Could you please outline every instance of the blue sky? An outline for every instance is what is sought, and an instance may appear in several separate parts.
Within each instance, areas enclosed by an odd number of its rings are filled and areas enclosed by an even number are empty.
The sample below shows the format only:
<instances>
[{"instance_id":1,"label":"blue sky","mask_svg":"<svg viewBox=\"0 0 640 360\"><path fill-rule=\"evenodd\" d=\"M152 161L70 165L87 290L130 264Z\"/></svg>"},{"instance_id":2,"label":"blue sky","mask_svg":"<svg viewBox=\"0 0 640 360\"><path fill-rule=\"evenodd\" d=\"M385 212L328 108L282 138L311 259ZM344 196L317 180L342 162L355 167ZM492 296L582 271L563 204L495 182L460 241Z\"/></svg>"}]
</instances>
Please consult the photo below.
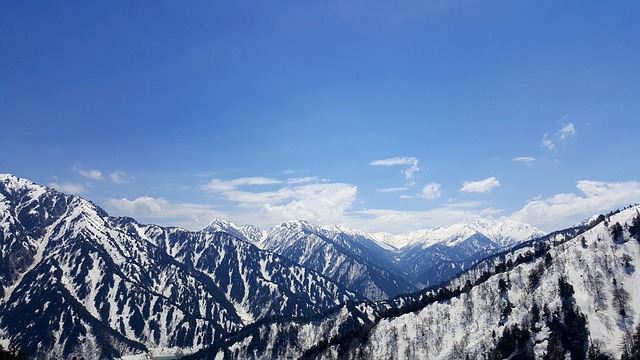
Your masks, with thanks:
<instances>
[{"instance_id":1,"label":"blue sky","mask_svg":"<svg viewBox=\"0 0 640 360\"><path fill-rule=\"evenodd\" d=\"M593 214L640 201L639 133L640 120L640 3L636 1L529 1L454 1L200 2L11 2L0 4L0 170L94 200L113 215L131 215L142 221L200 229L216 216L265 228L294 217L322 224L342 224L364 230L399 232L454 223L478 216L523 220L548 231L567 226Z\"/></svg>"}]
</instances>

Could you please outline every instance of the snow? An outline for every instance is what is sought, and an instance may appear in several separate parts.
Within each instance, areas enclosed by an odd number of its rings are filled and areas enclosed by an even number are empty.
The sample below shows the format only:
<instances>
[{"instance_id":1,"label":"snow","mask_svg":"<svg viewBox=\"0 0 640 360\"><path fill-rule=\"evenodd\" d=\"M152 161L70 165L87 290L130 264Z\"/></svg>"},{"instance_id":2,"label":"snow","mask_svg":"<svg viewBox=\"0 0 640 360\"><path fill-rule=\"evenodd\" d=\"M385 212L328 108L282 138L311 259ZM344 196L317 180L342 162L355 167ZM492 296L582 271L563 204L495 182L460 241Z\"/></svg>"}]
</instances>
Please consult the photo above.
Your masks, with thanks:
<instances>
[{"instance_id":1,"label":"snow","mask_svg":"<svg viewBox=\"0 0 640 360\"><path fill-rule=\"evenodd\" d=\"M255 319L248 308L239 303L234 301L230 301L234 307L235 310L244 325L248 325L256 321L255 320Z\"/></svg>"},{"instance_id":2,"label":"snow","mask_svg":"<svg viewBox=\"0 0 640 360\"><path fill-rule=\"evenodd\" d=\"M520 265L507 274L493 276L489 281L473 288L470 292L443 303L433 303L417 313L412 313L380 322L374 329L364 349L377 357L404 357L404 351L409 348L417 348L411 357L419 358L440 359L455 357L459 349L487 349L492 347L491 334L500 319L498 309L505 299L497 296L497 281L509 274L511 287L506 296L515 307L504 325L495 332L512 324L521 323L530 316L529 312L534 301L540 305L547 304L552 310L560 305L556 285L560 276L566 276L575 289L575 302L588 319L591 339L602 341L607 351L619 356L619 342L623 334L640 321L640 279L637 270L629 273L617 259L624 253L632 254L635 263L640 261L639 244L633 240L620 245L612 242L609 230L602 224L582 235L590 245L585 250L577 238L550 251L554 260L550 268L544 271L539 287L530 292L527 283L527 276L543 259ZM634 303L628 309L634 309L628 319L621 318L611 303L612 279L617 279L619 284L630 292ZM595 292L586 278L588 273L600 269L603 263L612 271L600 274L606 278L602 290L608 300L605 309L598 308L593 299ZM549 329L544 327L534 335L536 339L535 353L541 356L545 353ZM610 222L628 223L636 213L628 211L611 217ZM429 344L422 344L416 333L425 333ZM395 334L402 334L394 340Z\"/></svg>"},{"instance_id":3,"label":"snow","mask_svg":"<svg viewBox=\"0 0 640 360\"><path fill-rule=\"evenodd\" d=\"M479 233L496 242L500 246L509 246L522 241L528 240L545 235L544 232L530 225L511 220L500 221L490 218L480 218L473 221L466 223L455 224L448 226L424 229L395 235L390 233L383 233L362 234L373 240L386 250L399 251L415 245L420 245L424 248L441 243L448 246L454 246L477 233Z\"/></svg>"},{"instance_id":4,"label":"snow","mask_svg":"<svg viewBox=\"0 0 640 360\"><path fill-rule=\"evenodd\" d=\"M21 282L24 276L35 268L42 260L44 250L47 246L52 230L55 226L51 226L48 230L45 236L41 239L34 239L27 236L27 246L35 249L35 255L33 260L22 273L18 274L12 285L4 288L4 296L2 301L6 302L10 299L11 295ZM18 178L9 174L0 174L0 181L7 183L6 187L16 190L28 189L29 197L28 205L36 202L48 191L45 187L37 185L27 180ZM3 232L9 231L8 224L17 222L9 212L9 206L4 195L0 200L0 211L4 214L3 223ZM39 206L38 204L29 211L33 214ZM56 225L62 220L58 220Z\"/></svg>"},{"instance_id":5,"label":"snow","mask_svg":"<svg viewBox=\"0 0 640 360\"><path fill-rule=\"evenodd\" d=\"M507 272L497 273L463 293L446 301L432 303L417 311L380 320L359 342L351 343L350 351L359 351L344 356L371 358L417 358L440 359L463 358L466 354L473 358L480 358L493 348L505 329L515 325L531 329L532 349L537 359L544 357L553 334L546 321L542 319L531 325L531 309L534 303L542 309L546 305L552 313L560 310L563 301L573 302L588 319L590 339L603 344L604 350L616 356L620 355L620 338L640 321L640 271L627 269L621 260L623 253L632 256L631 264L640 266L640 244L633 240L622 243L613 242L609 229L602 223L592 229L564 242L564 235L555 235L548 238L550 260L545 256L522 262ZM343 307L339 312L323 319L309 322L280 323L276 329L273 324L265 324L261 329L272 328L253 341L261 341L265 348L263 354L271 354L274 347L278 346L278 354L284 357L294 357L322 340L329 341L351 314ZM532 251L531 246L505 253L503 260L494 258L449 283L449 289L461 289L468 279L473 283L485 270L492 270L501 261L514 260ZM631 295L626 317L622 317L614 306L612 294L616 286L626 289ZM562 276L574 287L574 295L569 299L561 299L559 295L559 280ZM630 223L638 207L612 216L608 223ZM245 338L229 347L233 354L245 354L243 348L248 343ZM327 349L319 358L332 358L340 349L335 345ZM539 284L530 286L530 274L542 269ZM499 280L508 281L508 291L500 291ZM502 311L509 304L513 305L511 312L504 318ZM404 301L396 299L397 304L408 303ZM602 295L604 302L597 300ZM363 302L358 308L367 306ZM618 285L612 285L615 278ZM582 236L586 243L583 247ZM285 338L276 335L281 333Z\"/></svg>"},{"instance_id":6,"label":"snow","mask_svg":"<svg viewBox=\"0 0 640 360\"><path fill-rule=\"evenodd\" d=\"M134 354L132 355L124 355L119 358L116 359L120 360L150 360L152 359L150 355L146 354Z\"/></svg>"},{"instance_id":7,"label":"snow","mask_svg":"<svg viewBox=\"0 0 640 360\"><path fill-rule=\"evenodd\" d=\"M53 230L58 223L64 219L60 218L54 225L48 228L47 232L43 238L43 241L39 242L31 241L33 243L35 242L36 249L36 253L32 262L23 273L19 275L12 286L5 288L5 292L3 301L6 303L10 298L12 293L20 284L24 276L36 267L42 260L44 251L47 246Z\"/></svg>"},{"instance_id":8,"label":"snow","mask_svg":"<svg viewBox=\"0 0 640 360\"><path fill-rule=\"evenodd\" d=\"M284 308L288 302L294 303L297 295L308 295L311 304L341 303L351 295L336 292L336 284L302 267L282 266L278 256L262 251L254 262L247 261L250 251L259 251L253 246L225 235L201 234L194 237L194 251L187 242L158 244L172 231L154 227L135 226L139 238L126 236L126 232L109 227L94 205L77 198L69 205L67 214L46 228L44 236L39 240L30 239L35 250L35 260L5 295L5 304L24 276L50 255L63 274L62 283L93 316L99 318L96 297L100 286L108 286L106 293L110 308L105 324L149 348L149 354L127 354L121 359L130 360L169 357L192 352L204 344L202 337L197 335L192 343L181 349L169 347L178 328L190 328L200 334L208 321L219 321L224 331L233 331L257 320L259 316L251 303L253 291L269 290L274 295L273 309ZM527 323L533 303L548 305L552 310L560 306L557 285L559 276L565 276L575 289L574 301L588 318L592 338L603 342L612 354L619 354L619 338L640 321L640 248L636 241L615 244L604 222L576 238L553 247L549 252L553 259L542 275L540 285L533 289L527 287L528 275L543 262L543 258L519 265L507 273L497 274L462 295L401 316L381 320L373 329L363 349L378 357L393 356L437 359L454 357L462 349L471 349L479 354L493 346L492 329L500 336L506 326ZM368 234L342 227L320 227L301 221L289 221L270 231L270 246L280 247L299 240L303 246L302 260L311 259L310 254L318 253L322 272L343 276L351 282L358 281L368 270L364 263L346 265L351 258L331 251L357 237L378 243L393 260L402 248L410 245L426 247L438 244L453 246L477 234L482 234L505 246L537 236L540 232L526 224L488 219L477 219L472 222L398 235L384 234ZM179 262L190 256L197 264L205 250L217 251L216 265L240 264L230 272L239 275L236 285L246 290L235 299L231 299L231 286L225 289L242 323L230 320L226 310L205 314L211 295L195 298L194 302L204 318L188 322L186 310L175 306L176 299L189 294L184 290L198 284L192 277L177 280L178 270L167 265L152 282L150 292L139 291L145 270L154 264L149 249L153 243ZM343 305L338 312L320 320L280 325L296 327L300 345L296 350L307 349L325 336L336 336L340 325L353 315ZM152 309L158 304L162 312L150 316L161 328L161 339L156 343L150 339L148 322L139 337L125 320L121 331L120 322L133 316L141 302L148 300ZM621 317L612 301L612 293L618 287L627 290L632 298L625 318ZM544 323L540 322L540 330L534 333L534 353L543 356L551 333ZM87 285L88 294L80 296L75 272L90 259L92 263L82 285ZM638 207L611 216L607 223L629 223L638 211ZM218 221L218 226L238 230L238 236L254 231L250 241L255 243L259 230ZM70 241L86 241L91 244L88 257L78 251L69 251ZM107 260L117 269L110 284L100 284L104 278L104 265ZM271 328L267 347L278 344L279 325L265 324ZM478 273L471 272L451 282L452 289L461 287L466 279L473 279ZM52 333L58 340L62 336L63 322L53 318ZM505 306L507 300L516 307L505 320L496 309ZM510 281L510 289L505 295L498 292L498 281L507 277ZM95 342L94 333L90 331L81 336L81 341L88 344ZM375 317L366 303L356 305L373 321ZM374 283L363 281L367 293L379 292ZM624 254L631 255L633 268L625 267L621 259ZM29 196L41 197L45 188L33 187ZM506 256L514 259L529 249L522 249ZM26 302L38 295L34 291L21 299ZM53 351L61 351L65 339L61 339ZM282 276L287 280L277 284L270 281ZM47 252L48 243L60 245ZM39 281L49 280L40 273ZM359 318L352 321L362 324L363 320ZM2 182L10 178L0 175ZM255 282L261 289L251 288ZM586 246L579 240L583 236ZM211 275L213 282L220 281Z\"/></svg>"},{"instance_id":9,"label":"snow","mask_svg":"<svg viewBox=\"0 0 640 360\"><path fill-rule=\"evenodd\" d=\"M149 350L149 353L129 354L123 355L115 360L175 360L195 352L196 348L186 352L184 348L173 348L153 348Z\"/></svg>"}]
</instances>

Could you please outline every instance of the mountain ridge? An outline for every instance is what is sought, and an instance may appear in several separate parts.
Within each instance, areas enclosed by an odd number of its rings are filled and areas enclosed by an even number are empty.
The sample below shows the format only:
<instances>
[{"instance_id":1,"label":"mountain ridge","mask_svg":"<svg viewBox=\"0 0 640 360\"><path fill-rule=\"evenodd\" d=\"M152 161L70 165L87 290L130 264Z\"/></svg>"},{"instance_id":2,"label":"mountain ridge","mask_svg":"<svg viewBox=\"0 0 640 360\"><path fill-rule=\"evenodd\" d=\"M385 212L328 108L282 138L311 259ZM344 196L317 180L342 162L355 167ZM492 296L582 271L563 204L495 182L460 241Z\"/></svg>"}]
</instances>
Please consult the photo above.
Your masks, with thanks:
<instances>
[{"instance_id":1,"label":"mountain ridge","mask_svg":"<svg viewBox=\"0 0 640 360\"><path fill-rule=\"evenodd\" d=\"M312 224L305 220L295 219L288 220L264 230L252 225L239 225L226 219L216 218L203 229L207 230L225 231L242 237L256 244L262 244L270 231L279 228L301 228L307 231L314 231L337 232L352 235L365 236L377 242L379 246L392 250L398 250L418 244L430 246L440 243L445 243L449 245L455 245L455 239L471 236L475 233L480 233L492 239L502 247L514 245L516 242L529 240L538 237L543 236L547 233L538 229L529 224L509 219L503 220L498 220L491 217L477 218L472 221L463 222L445 226L426 228L398 234L383 232L366 232L343 225L318 225Z\"/></svg>"},{"instance_id":2,"label":"mountain ridge","mask_svg":"<svg viewBox=\"0 0 640 360\"><path fill-rule=\"evenodd\" d=\"M640 277L634 267L640 260L639 246L632 238L640 241L640 206L594 217L587 224L538 237L513 241L498 236L505 233L530 233L530 228L512 222L504 228L489 220L474 221L488 236L467 225L440 230L445 242L414 241L405 254L383 247L366 233L339 226L319 226L295 219L266 231L217 219L201 231L145 224L128 217L113 217L91 202L9 175L0 175L0 345L19 345L36 358L83 356L87 359L187 354L215 345L194 355L270 358L277 357L393 357L444 358L473 356L499 351L501 355L534 354L537 358L561 348L572 354L580 350L563 340L561 332L579 325L582 318L590 320L597 346L619 356L620 351L604 346L640 321ZM529 339L515 350L502 346L512 333L527 328ZM534 322L527 314L535 304L549 306L551 314ZM629 303L614 300L628 291ZM253 243L257 241L278 251L262 249ZM419 337L426 333L433 340L426 343ZM437 325L457 324L451 329ZM433 329L415 324L433 324ZM589 346L580 332L585 349Z\"/></svg>"},{"instance_id":3,"label":"mountain ridge","mask_svg":"<svg viewBox=\"0 0 640 360\"><path fill-rule=\"evenodd\" d=\"M483 257L545 234L531 225L510 220L502 221L488 218L475 220L471 222L415 231L398 235L383 233L368 233L343 226L327 226L315 225L303 220L292 220L284 222L265 231L257 231L255 227L247 226L242 227L226 220L214 220L208 228L239 235L261 248L277 253L326 275L371 300L380 300L444 281ZM370 269L368 273L373 274L377 279L365 279L366 275L356 275L357 279L344 279L338 274L345 258L349 258L351 268Z\"/></svg>"},{"instance_id":4,"label":"mountain ridge","mask_svg":"<svg viewBox=\"0 0 640 360\"><path fill-rule=\"evenodd\" d=\"M487 357L491 359L514 358L532 359L587 358L610 359L634 352L631 344L640 335L640 275L634 266L640 261L640 205L599 217L587 226L558 231L488 258L443 286L428 288L416 293L381 302L348 304L322 321L280 322L277 327L257 324L252 332L221 342L188 358L196 359L220 356L235 358L250 353L252 358L287 357L318 358L402 358L457 359ZM245 341L250 336L251 344Z\"/></svg>"},{"instance_id":5,"label":"mountain ridge","mask_svg":"<svg viewBox=\"0 0 640 360\"><path fill-rule=\"evenodd\" d=\"M16 177L4 175L0 179L0 247L2 259L0 266L0 337L3 343L20 344L25 352L36 358L61 358L82 357L86 359L113 358L130 354L190 353L261 318L280 316L295 317L316 315L344 302L356 299L356 295L325 277L276 254L259 249L250 243L221 232L190 232L183 229L139 224L134 219L112 217L94 204L77 196L67 195Z\"/></svg>"}]
</instances>

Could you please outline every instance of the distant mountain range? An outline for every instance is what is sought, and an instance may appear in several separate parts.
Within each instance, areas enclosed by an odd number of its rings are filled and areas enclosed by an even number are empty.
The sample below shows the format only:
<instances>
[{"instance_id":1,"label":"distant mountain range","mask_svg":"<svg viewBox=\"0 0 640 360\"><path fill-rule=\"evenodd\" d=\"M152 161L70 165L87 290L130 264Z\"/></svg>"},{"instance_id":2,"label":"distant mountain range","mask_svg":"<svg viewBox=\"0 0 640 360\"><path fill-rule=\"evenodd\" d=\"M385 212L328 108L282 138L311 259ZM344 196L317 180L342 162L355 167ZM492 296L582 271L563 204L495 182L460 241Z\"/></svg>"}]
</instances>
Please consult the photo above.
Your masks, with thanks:
<instances>
[{"instance_id":1,"label":"distant mountain range","mask_svg":"<svg viewBox=\"0 0 640 360\"><path fill-rule=\"evenodd\" d=\"M253 226L240 226L224 220L216 219L205 230L227 233L252 243L261 248L278 254L323 274L363 297L373 300L386 299L448 280L481 259L522 242L544 236L543 232L530 225L514 221L500 221L492 219L478 219L472 222L396 235L385 233L370 234L341 226L316 226L303 221L289 221L264 232Z\"/></svg>"},{"instance_id":2,"label":"distant mountain range","mask_svg":"<svg viewBox=\"0 0 640 360\"><path fill-rule=\"evenodd\" d=\"M559 279L567 279L576 290L570 301L598 327L591 330L592 337L606 341L637 324L635 302L630 302L622 319L616 313L618 305L612 301L616 288L624 288L636 300L637 282L633 265L639 261L636 242L619 240L633 236L636 207L615 215L595 217L590 223L548 235L524 223L489 219L398 235L380 233L370 234L339 226L316 226L300 220L288 221L266 231L217 219L200 231L141 224L130 218L110 216L94 204L77 196L67 195L11 175L0 175L0 345L20 345L24 353L38 359L83 357L89 359L192 354L197 358L272 358L325 357L457 358L460 353L474 358L483 351L496 350L507 328L529 326L529 353L539 355L550 349L559 325L567 326L564 316L554 323L551 315L535 322L526 315L535 302L541 309L545 304L551 312L564 310L565 300L554 297ZM627 224L613 243L608 226L619 221ZM585 286L586 281L599 286L596 294ZM531 273L538 274L537 284L532 285Z\"/></svg>"}]
</instances>

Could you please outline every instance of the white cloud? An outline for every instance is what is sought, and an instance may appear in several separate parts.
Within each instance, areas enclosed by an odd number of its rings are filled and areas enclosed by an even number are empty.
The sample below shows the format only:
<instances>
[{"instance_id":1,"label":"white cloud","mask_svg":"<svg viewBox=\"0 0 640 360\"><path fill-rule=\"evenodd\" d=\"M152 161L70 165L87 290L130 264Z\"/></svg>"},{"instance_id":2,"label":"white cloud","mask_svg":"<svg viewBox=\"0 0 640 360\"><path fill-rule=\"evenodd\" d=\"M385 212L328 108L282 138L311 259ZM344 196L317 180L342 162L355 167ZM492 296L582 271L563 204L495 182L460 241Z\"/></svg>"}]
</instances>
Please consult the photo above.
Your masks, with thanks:
<instances>
[{"instance_id":1,"label":"white cloud","mask_svg":"<svg viewBox=\"0 0 640 360\"><path fill-rule=\"evenodd\" d=\"M229 180L213 179L208 183L204 187L205 190L213 192L222 192L231 191L235 190L238 186L253 185L268 185L279 184L283 183L283 181L271 178L263 177L245 177Z\"/></svg>"},{"instance_id":2,"label":"white cloud","mask_svg":"<svg viewBox=\"0 0 640 360\"><path fill-rule=\"evenodd\" d=\"M392 158L372 161L369 165L376 166L409 166L408 168L402 171L408 184L411 186L415 185L414 174L420 170L419 166L419 160L414 157L396 157Z\"/></svg>"},{"instance_id":3,"label":"white cloud","mask_svg":"<svg viewBox=\"0 0 640 360\"><path fill-rule=\"evenodd\" d=\"M86 190L85 186L83 184L75 183L61 183L53 182L49 184L49 187L55 188L55 189L64 193L78 195L83 194Z\"/></svg>"},{"instance_id":4,"label":"white cloud","mask_svg":"<svg viewBox=\"0 0 640 360\"><path fill-rule=\"evenodd\" d=\"M283 171L284 176L285 175L290 175L299 173L308 172L308 170L306 169L287 169Z\"/></svg>"},{"instance_id":5,"label":"white cloud","mask_svg":"<svg viewBox=\"0 0 640 360\"><path fill-rule=\"evenodd\" d=\"M418 161L415 157L395 157L393 158L386 159L380 160L375 160L370 163L370 165L375 166L385 166L408 165L412 165Z\"/></svg>"},{"instance_id":6,"label":"white cloud","mask_svg":"<svg viewBox=\"0 0 640 360\"><path fill-rule=\"evenodd\" d=\"M420 194L418 194L418 196L424 199L433 200L440 198L442 193L441 192L441 184L437 183L430 183L426 185L425 185L422 190Z\"/></svg>"},{"instance_id":7,"label":"white cloud","mask_svg":"<svg viewBox=\"0 0 640 360\"><path fill-rule=\"evenodd\" d=\"M640 199L640 182L635 181L610 183L585 180L577 182L576 186L583 194L579 195L571 193L561 193L545 199L532 199L521 209L512 214L510 218L532 224L537 227L550 231L567 227L598 213L605 212L636 202Z\"/></svg>"},{"instance_id":8,"label":"white cloud","mask_svg":"<svg viewBox=\"0 0 640 360\"><path fill-rule=\"evenodd\" d=\"M530 163L536 161L537 159L533 157L517 157L511 160L514 162L526 163Z\"/></svg>"},{"instance_id":9,"label":"white cloud","mask_svg":"<svg viewBox=\"0 0 640 360\"><path fill-rule=\"evenodd\" d=\"M167 208L169 202L162 198L155 198L147 196L143 196L132 200L126 198L116 199L110 199L105 203L110 207L118 210L129 216L140 216L157 215L162 213L163 208Z\"/></svg>"},{"instance_id":10,"label":"white cloud","mask_svg":"<svg viewBox=\"0 0 640 360\"><path fill-rule=\"evenodd\" d=\"M126 173L122 171L115 171L110 174L109 177L112 183L117 184L121 184L128 183L130 180L130 176Z\"/></svg>"},{"instance_id":11,"label":"white cloud","mask_svg":"<svg viewBox=\"0 0 640 360\"><path fill-rule=\"evenodd\" d=\"M386 188L376 189L377 192L385 193L392 192L397 192L406 191L410 189L407 187L395 187L393 188Z\"/></svg>"},{"instance_id":12,"label":"white cloud","mask_svg":"<svg viewBox=\"0 0 640 360\"><path fill-rule=\"evenodd\" d=\"M307 177L291 178L283 180L263 177L247 177L228 180L213 179L203 186L203 190L219 194L223 199L233 202L239 211L234 219L243 221L263 227L271 227L283 221L294 219L302 219L321 224L344 223L346 218L346 210L350 208L356 198L357 188L353 185L338 183L312 183L320 180L316 177ZM240 187L251 185L275 185L263 191L252 188L248 189Z\"/></svg>"},{"instance_id":13,"label":"white cloud","mask_svg":"<svg viewBox=\"0 0 640 360\"><path fill-rule=\"evenodd\" d=\"M208 205L203 204L183 203L171 203L163 198L157 198L146 196L142 196L132 200L126 198L114 199L110 199L106 201L106 208L116 216L130 216L142 221L157 222L170 222L166 225L181 226L191 230L198 230L202 228L215 218L228 218L228 214L220 211Z\"/></svg>"},{"instance_id":14,"label":"white cloud","mask_svg":"<svg viewBox=\"0 0 640 360\"><path fill-rule=\"evenodd\" d=\"M555 145L548 134L545 134L541 142L541 146L548 148L549 150L553 150L555 149Z\"/></svg>"},{"instance_id":15,"label":"white cloud","mask_svg":"<svg viewBox=\"0 0 640 360\"><path fill-rule=\"evenodd\" d=\"M286 183L289 184L296 184L307 183L316 181L320 180L316 177L300 177L296 178L290 178L286 180Z\"/></svg>"},{"instance_id":16,"label":"white cloud","mask_svg":"<svg viewBox=\"0 0 640 360\"><path fill-rule=\"evenodd\" d=\"M557 144L573 136L576 132L576 126L572 123L563 124L557 132L553 134L547 134L549 133L544 134L543 138L541 142L541 146L546 148L550 150L555 150ZM564 120L567 116L565 114Z\"/></svg>"},{"instance_id":17,"label":"white cloud","mask_svg":"<svg viewBox=\"0 0 640 360\"><path fill-rule=\"evenodd\" d=\"M86 170L78 169L78 173L82 176L93 180L102 180L103 178L101 171L97 170Z\"/></svg>"},{"instance_id":18,"label":"white cloud","mask_svg":"<svg viewBox=\"0 0 640 360\"><path fill-rule=\"evenodd\" d=\"M349 209L356 198L357 194L357 187L348 184L334 183L332 184L313 184L301 186L293 188L283 188L276 192L274 196L270 197L269 201L263 204L261 211L264 216L271 221L275 221L279 222L291 219L302 219L321 224L326 224L343 223L345 220L345 212Z\"/></svg>"},{"instance_id":19,"label":"white cloud","mask_svg":"<svg viewBox=\"0 0 640 360\"><path fill-rule=\"evenodd\" d=\"M462 188L459 190L462 192L468 192L483 193L491 191L494 188L500 186L500 182L495 177L491 177L486 179L478 181L472 181L474 182L466 181L464 182Z\"/></svg>"},{"instance_id":20,"label":"white cloud","mask_svg":"<svg viewBox=\"0 0 640 360\"><path fill-rule=\"evenodd\" d=\"M559 130L558 134L560 138L561 139L565 139L574 135L576 131L575 128L574 124L570 123L565 125Z\"/></svg>"}]
</instances>

